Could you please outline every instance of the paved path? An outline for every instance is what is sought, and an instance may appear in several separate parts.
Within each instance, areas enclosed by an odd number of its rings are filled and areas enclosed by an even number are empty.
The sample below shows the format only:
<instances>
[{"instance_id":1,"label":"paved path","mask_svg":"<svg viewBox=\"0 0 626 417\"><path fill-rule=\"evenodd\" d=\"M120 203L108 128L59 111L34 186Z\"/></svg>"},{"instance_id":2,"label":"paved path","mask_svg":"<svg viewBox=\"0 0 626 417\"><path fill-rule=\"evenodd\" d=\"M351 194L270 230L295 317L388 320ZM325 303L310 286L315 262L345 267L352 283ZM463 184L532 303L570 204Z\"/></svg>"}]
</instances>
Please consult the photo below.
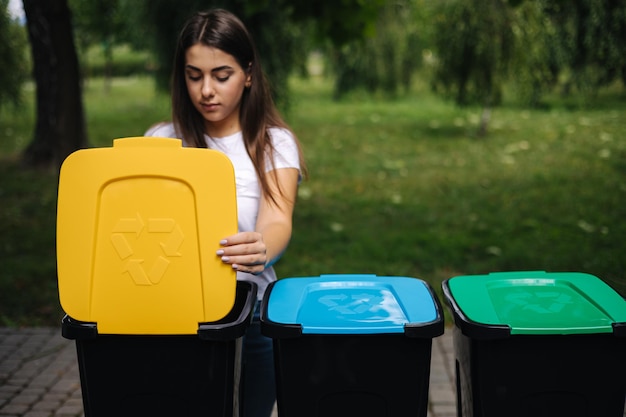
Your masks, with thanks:
<instances>
[{"instance_id":1,"label":"paved path","mask_svg":"<svg viewBox=\"0 0 626 417\"><path fill-rule=\"evenodd\" d=\"M46 417L53 416L81 416L83 412L79 376L74 342L64 339L61 335L60 328L35 328L17 329L0 328L0 416Z\"/></svg>"},{"instance_id":2,"label":"paved path","mask_svg":"<svg viewBox=\"0 0 626 417\"><path fill-rule=\"evenodd\" d=\"M63 338L59 328L36 328L14 329L0 327L0 417L84 417L75 347L75 342ZM454 356L451 332L447 331L444 335L433 340L430 387L429 391L430 397L428 417L456 417L456 399L454 382Z\"/></svg>"},{"instance_id":3,"label":"paved path","mask_svg":"<svg viewBox=\"0 0 626 417\"><path fill-rule=\"evenodd\" d=\"M35 328L13 329L0 327L0 417L84 417L75 347L75 343L62 337L59 328ZM430 391L431 395L429 417L456 417L452 367L453 356L451 334L446 334L433 340L432 366Z\"/></svg>"}]
</instances>

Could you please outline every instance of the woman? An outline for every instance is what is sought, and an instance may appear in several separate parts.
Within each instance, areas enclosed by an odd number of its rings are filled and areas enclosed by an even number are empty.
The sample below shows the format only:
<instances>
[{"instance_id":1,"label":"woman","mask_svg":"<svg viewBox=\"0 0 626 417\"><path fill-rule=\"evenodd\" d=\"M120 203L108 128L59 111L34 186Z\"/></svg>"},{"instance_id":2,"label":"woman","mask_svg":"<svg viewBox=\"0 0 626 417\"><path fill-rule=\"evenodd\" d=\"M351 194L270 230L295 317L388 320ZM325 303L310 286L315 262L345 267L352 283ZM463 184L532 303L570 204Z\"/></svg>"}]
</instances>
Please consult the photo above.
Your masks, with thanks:
<instances>
[{"instance_id":1,"label":"woman","mask_svg":"<svg viewBox=\"0 0 626 417\"><path fill-rule=\"evenodd\" d=\"M259 286L258 299L262 298L268 284L277 278L272 266L287 248L292 232L292 218L298 184L305 171L300 144L276 109L251 36L240 20L225 10L218 9L194 14L186 23L178 39L172 76L172 123L156 125L145 135L181 138L186 146L206 147L222 151L230 158L235 170L238 212L238 232L216 243L216 255L237 271L237 279L253 281ZM258 302L253 322L244 339L243 355L244 365L244 416L270 417L275 399L273 357L271 340L260 335Z\"/></svg>"}]
</instances>

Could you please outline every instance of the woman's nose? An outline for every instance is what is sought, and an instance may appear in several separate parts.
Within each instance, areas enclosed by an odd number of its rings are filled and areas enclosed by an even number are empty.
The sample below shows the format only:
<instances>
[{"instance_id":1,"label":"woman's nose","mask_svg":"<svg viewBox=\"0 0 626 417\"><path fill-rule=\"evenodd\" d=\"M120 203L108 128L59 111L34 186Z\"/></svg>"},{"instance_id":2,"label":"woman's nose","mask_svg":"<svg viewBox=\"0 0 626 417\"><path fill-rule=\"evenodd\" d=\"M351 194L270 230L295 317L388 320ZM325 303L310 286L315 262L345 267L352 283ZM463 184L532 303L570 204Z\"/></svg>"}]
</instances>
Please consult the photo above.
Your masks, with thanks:
<instances>
[{"instance_id":1,"label":"woman's nose","mask_svg":"<svg viewBox=\"0 0 626 417\"><path fill-rule=\"evenodd\" d=\"M206 78L203 82L202 89L202 93L203 97L211 97L215 94L214 90L213 85L210 79L211 78Z\"/></svg>"}]
</instances>

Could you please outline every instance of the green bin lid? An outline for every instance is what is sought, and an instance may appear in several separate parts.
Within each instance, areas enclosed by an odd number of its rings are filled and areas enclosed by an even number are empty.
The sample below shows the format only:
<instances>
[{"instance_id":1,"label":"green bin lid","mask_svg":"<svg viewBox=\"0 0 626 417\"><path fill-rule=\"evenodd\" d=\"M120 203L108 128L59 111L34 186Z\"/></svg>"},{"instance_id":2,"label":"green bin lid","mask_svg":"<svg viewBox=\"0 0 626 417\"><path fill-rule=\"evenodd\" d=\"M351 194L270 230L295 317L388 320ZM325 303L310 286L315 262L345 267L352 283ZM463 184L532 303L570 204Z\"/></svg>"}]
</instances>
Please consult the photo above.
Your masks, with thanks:
<instances>
[{"instance_id":1,"label":"green bin lid","mask_svg":"<svg viewBox=\"0 0 626 417\"><path fill-rule=\"evenodd\" d=\"M626 300L608 285L595 276L583 273L577 273L532 271L530 272L503 272L472 276L460 276L449 279L446 284L448 301L456 305L465 317L479 326L509 327L511 335L568 334L580 334L613 333L615 326L623 326L626 322Z\"/></svg>"}]
</instances>

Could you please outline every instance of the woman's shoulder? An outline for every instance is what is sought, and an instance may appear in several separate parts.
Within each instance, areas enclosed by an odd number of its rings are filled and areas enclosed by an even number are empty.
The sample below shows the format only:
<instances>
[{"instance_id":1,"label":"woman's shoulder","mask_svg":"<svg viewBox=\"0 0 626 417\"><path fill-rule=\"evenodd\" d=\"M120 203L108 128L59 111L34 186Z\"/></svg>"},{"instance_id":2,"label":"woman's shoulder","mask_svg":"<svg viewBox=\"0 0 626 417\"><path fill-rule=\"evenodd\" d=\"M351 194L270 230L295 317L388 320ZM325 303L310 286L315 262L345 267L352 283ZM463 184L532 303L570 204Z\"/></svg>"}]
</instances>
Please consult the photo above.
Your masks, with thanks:
<instances>
[{"instance_id":1,"label":"woman's shoulder","mask_svg":"<svg viewBox=\"0 0 626 417\"><path fill-rule=\"evenodd\" d=\"M290 168L295 168L300 169L300 152L297 140L293 132L286 128L280 127L273 127L268 130L274 153L273 160L267 169Z\"/></svg>"},{"instance_id":2,"label":"woman's shoulder","mask_svg":"<svg viewBox=\"0 0 626 417\"><path fill-rule=\"evenodd\" d=\"M144 136L155 137L178 138L173 122L161 122L153 125L144 133Z\"/></svg>"},{"instance_id":3,"label":"woman's shoulder","mask_svg":"<svg viewBox=\"0 0 626 417\"><path fill-rule=\"evenodd\" d=\"M275 147L283 144L296 143L296 138L293 132L286 128L280 127L272 127L268 129L268 130L272 143Z\"/></svg>"}]
</instances>

